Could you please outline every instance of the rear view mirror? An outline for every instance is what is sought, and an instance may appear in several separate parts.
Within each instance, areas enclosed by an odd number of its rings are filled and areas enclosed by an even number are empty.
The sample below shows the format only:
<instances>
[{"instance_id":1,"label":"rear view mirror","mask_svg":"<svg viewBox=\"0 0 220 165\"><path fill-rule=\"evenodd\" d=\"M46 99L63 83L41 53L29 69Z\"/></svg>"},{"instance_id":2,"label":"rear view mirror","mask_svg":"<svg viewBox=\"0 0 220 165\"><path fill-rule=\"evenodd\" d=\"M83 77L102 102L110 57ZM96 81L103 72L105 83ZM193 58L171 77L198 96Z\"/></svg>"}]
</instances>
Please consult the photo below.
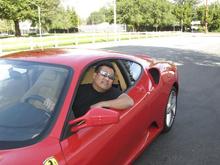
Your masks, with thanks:
<instances>
[{"instance_id":1,"label":"rear view mirror","mask_svg":"<svg viewBox=\"0 0 220 165\"><path fill-rule=\"evenodd\" d=\"M95 126L100 126L105 125L118 123L119 119L119 112L103 108L92 108L83 116L76 119L70 121L69 124L72 125L71 128L71 132L75 132L83 128Z\"/></svg>"},{"instance_id":2,"label":"rear view mirror","mask_svg":"<svg viewBox=\"0 0 220 165\"><path fill-rule=\"evenodd\" d=\"M21 73L12 69L11 67L8 71L11 78L16 79L21 79L22 77Z\"/></svg>"}]
</instances>

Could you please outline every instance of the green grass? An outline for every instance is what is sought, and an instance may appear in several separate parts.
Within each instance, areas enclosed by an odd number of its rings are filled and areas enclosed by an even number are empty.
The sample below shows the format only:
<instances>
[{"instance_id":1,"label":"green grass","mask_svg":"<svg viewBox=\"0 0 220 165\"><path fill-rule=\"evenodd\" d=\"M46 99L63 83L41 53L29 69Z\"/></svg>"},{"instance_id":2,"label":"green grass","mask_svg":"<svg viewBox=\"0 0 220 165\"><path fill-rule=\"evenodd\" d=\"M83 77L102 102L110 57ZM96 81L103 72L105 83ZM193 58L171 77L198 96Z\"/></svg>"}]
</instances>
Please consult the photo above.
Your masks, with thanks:
<instances>
[{"instance_id":1,"label":"green grass","mask_svg":"<svg viewBox=\"0 0 220 165\"><path fill-rule=\"evenodd\" d=\"M72 34L50 34L46 36L40 37L19 37L21 38L14 37L4 38L0 38L0 49L2 49L2 52L18 51L25 50L30 50L31 48L31 44L33 49L44 48L51 48L57 46L59 47L64 46L68 46L82 44L98 42L107 42L114 41L114 37L115 37L114 33L110 33L104 34L106 33L86 34L81 34L76 33ZM117 36L117 39L124 40L141 39L153 37L162 36L161 34L151 34L140 33L138 36L138 33L123 33L119 36L121 37ZM162 34L165 35L171 35L169 34Z\"/></svg>"}]
</instances>

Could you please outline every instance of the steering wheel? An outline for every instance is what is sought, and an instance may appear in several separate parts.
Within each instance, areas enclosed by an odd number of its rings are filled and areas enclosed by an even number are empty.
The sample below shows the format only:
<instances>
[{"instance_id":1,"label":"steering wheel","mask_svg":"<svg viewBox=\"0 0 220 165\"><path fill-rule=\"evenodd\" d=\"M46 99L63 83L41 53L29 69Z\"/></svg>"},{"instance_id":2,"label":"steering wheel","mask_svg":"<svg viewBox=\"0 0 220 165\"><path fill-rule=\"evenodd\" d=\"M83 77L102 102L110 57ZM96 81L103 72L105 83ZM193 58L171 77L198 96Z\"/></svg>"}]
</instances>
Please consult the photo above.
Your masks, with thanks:
<instances>
[{"instance_id":1,"label":"steering wheel","mask_svg":"<svg viewBox=\"0 0 220 165\"><path fill-rule=\"evenodd\" d=\"M24 102L29 103L30 100L34 100L38 101L43 104L46 99L43 97L39 95L32 95L28 97L24 100Z\"/></svg>"},{"instance_id":2,"label":"steering wheel","mask_svg":"<svg viewBox=\"0 0 220 165\"><path fill-rule=\"evenodd\" d=\"M45 98L39 95L32 95L28 97L24 100L24 102L29 103L30 100L34 100L38 101L43 105L45 100L47 100ZM45 112L49 117L50 115L50 111L46 109L42 109L44 112L45 110Z\"/></svg>"}]
</instances>

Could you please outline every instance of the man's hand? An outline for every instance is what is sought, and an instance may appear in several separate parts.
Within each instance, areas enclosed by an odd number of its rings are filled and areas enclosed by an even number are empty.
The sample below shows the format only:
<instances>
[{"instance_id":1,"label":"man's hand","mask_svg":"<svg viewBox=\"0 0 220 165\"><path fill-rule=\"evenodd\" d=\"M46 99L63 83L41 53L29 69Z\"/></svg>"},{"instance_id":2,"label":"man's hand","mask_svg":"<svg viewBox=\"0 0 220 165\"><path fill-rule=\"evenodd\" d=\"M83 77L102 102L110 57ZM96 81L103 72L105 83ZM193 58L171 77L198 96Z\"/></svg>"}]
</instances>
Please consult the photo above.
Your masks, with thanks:
<instances>
[{"instance_id":1,"label":"man's hand","mask_svg":"<svg viewBox=\"0 0 220 165\"><path fill-rule=\"evenodd\" d=\"M123 110L128 108L132 106L133 106L134 102L132 98L126 94L125 93L121 94L118 98L112 100L104 101L99 102L91 106L90 108L108 108L112 109Z\"/></svg>"},{"instance_id":2,"label":"man's hand","mask_svg":"<svg viewBox=\"0 0 220 165\"><path fill-rule=\"evenodd\" d=\"M100 102L99 102L91 106L90 108L107 108L108 106L107 107L107 102L106 101L102 101Z\"/></svg>"},{"instance_id":3,"label":"man's hand","mask_svg":"<svg viewBox=\"0 0 220 165\"><path fill-rule=\"evenodd\" d=\"M52 111L54 109L55 105L55 104L51 99L47 98L47 100L46 98L43 104L45 106L47 110Z\"/></svg>"}]
</instances>

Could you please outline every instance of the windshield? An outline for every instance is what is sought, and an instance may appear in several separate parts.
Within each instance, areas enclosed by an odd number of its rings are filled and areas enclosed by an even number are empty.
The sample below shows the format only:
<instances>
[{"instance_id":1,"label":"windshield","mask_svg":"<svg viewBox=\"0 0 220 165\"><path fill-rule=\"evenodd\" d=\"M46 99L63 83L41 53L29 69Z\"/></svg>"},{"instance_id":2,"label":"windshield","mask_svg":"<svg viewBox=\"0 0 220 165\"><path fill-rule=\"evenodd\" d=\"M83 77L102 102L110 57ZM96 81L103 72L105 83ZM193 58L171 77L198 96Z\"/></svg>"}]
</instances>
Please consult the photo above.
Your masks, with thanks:
<instances>
[{"instance_id":1,"label":"windshield","mask_svg":"<svg viewBox=\"0 0 220 165\"><path fill-rule=\"evenodd\" d=\"M3 141L12 142L29 140L33 139L41 134L48 126L49 122L53 115L56 110L57 105L59 101L60 96L67 80L69 69L55 65L47 65L38 63L9 60L0 60L0 144L2 140Z\"/></svg>"}]
</instances>

